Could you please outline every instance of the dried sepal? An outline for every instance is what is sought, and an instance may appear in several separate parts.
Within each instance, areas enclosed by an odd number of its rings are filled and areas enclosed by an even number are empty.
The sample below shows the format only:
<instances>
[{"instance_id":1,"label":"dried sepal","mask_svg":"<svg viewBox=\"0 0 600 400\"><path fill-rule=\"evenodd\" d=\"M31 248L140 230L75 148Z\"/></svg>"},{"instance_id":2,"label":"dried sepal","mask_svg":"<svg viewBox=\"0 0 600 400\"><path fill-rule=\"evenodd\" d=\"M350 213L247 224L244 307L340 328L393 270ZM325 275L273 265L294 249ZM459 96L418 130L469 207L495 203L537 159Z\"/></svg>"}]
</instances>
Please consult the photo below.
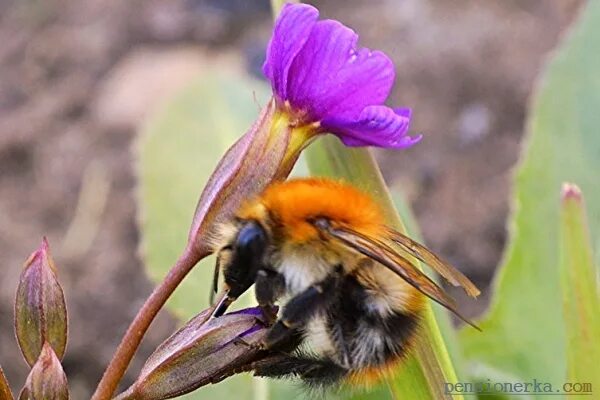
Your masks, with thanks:
<instances>
[{"instance_id":1,"label":"dried sepal","mask_svg":"<svg viewBox=\"0 0 600 400\"><path fill-rule=\"evenodd\" d=\"M46 341L43 346L39 357L33 366L28 376L25 384L19 396L19 400L67 400L69 396L67 380L59 359L51 346Z\"/></svg>"},{"instance_id":2,"label":"dried sepal","mask_svg":"<svg viewBox=\"0 0 600 400\"><path fill-rule=\"evenodd\" d=\"M0 367L0 400L13 400L13 396L8 383L1 366Z\"/></svg>"},{"instance_id":3,"label":"dried sepal","mask_svg":"<svg viewBox=\"0 0 600 400\"><path fill-rule=\"evenodd\" d=\"M62 359L65 351L67 339L67 318L65 302L63 291L57 279L55 265L50 255L47 241L44 237L41 247L32 254L26 262L20 278L15 301L15 327L17 339L23 355L29 365L33 366L39 356L43 346L47 342L52 348L58 358Z\"/></svg>"},{"instance_id":4,"label":"dried sepal","mask_svg":"<svg viewBox=\"0 0 600 400\"><path fill-rule=\"evenodd\" d=\"M217 382L233 373L237 367L243 366L257 355L258 350L251 345L259 342L267 332L260 309L251 308L205 321L210 310L207 310L192 319L178 331L162 343L148 359L135 383L116 399L158 400L176 397L192 391L207 384Z\"/></svg>"},{"instance_id":5,"label":"dried sepal","mask_svg":"<svg viewBox=\"0 0 600 400\"><path fill-rule=\"evenodd\" d=\"M304 127L294 128L288 115L279 111L273 98L262 111L257 121L223 156L201 194L193 219L188 241L203 255L210 252L206 238L214 234L219 223L227 221L243 201L258 194L271 182L284 179L288 176L302 149L309 143L314 133Z\"/></svg>"}]
</instances>

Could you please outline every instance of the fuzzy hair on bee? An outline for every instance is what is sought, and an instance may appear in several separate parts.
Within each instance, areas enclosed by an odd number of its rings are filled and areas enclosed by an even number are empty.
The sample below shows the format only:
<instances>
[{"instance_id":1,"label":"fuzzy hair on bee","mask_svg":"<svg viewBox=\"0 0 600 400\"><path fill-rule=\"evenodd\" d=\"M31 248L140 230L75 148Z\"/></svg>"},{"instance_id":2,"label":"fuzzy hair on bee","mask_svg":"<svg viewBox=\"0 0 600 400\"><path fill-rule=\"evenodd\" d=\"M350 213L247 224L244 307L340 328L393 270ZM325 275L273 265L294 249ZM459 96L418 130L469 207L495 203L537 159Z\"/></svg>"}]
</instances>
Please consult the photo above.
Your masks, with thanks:
<instances>
[{"instance_id":1,"label":"fuzzy hair on bee","mask_svg":"<svg viewBox=\"0 0 600 400\"><path fill-rule=\"evenodd\" d=\"M430 266L453 285L460 286L474 298L480 291L462 274L423 246L388 226L381 208L370 196L350 185L329 179L307 178L271 184L261 195L246 202L227 225L223 226L214 246L218 256L215 275L214 288L216 293L219 270L224 276L224 295L215 307L214 316L222 315L230 304L253 285L257 302L271 318L270 330L260 346L265 356L247 367L256 375L277 378L297 377L314 387L325 387L342 383L367 386L383 377L404 359L418 333L419 323L427 297L446 307L468 323L473 324L460 315L453 300L435 283L416 267L412 260L416 258ZM279 314L273 311L276 304L282 306Z\"/></svg>"}]
</instances>

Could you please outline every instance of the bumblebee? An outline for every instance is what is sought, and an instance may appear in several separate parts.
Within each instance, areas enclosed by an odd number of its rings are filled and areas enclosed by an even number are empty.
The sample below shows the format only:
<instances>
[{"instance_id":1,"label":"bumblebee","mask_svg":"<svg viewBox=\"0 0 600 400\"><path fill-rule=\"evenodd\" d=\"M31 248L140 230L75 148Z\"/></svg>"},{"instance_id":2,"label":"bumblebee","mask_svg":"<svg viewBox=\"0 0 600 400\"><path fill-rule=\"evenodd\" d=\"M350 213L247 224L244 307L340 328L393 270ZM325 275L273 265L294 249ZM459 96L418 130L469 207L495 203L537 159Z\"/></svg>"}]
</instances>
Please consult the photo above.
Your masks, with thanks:
<instances>
[{"instance_id":1,"label":"bumblebee","mask_svg":"<svg viewBox=\"0 0 600 400\"><path fill-rule=\"evenodd\" d=\"M444 291L414 265L413 257L429 265L452 284L461 287L474 298L480 291L463 275L423 246L387 226L382 210L370 196L347 184L332 180L309 178L271 184L260 196L242 206L230 223L224 225L215 243L217 258L214 286L215 294L219 270L224 274L224 294L215 308L213 316L222 315L230 304L254 284L257 303L272 317L272 324L260 347L269 354L248 367L258 376L278 378L299 377L311 386L324 387L344 382L361 385L377 381L403 360L418 330L420 317L427 297L446 307L468 323L458 312L454 302ZM282 307L278 317L273 309L278 301Z\"/></svg>"}]
</instances>

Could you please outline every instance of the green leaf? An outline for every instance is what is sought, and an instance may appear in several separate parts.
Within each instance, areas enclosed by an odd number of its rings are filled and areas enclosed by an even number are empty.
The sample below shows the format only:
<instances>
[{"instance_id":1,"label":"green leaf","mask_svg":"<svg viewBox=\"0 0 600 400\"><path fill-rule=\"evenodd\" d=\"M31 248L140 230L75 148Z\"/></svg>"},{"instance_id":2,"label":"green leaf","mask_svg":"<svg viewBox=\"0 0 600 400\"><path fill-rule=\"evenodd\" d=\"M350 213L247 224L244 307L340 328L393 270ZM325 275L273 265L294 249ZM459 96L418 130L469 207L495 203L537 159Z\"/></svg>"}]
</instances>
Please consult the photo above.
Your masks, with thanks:
<instances>
[{"instance_id":1,"label":"green leaf","mask_svg":"<svg viewBox=\"0 0 600 400\"><path fill-rule=\"evenodd\" d=\"M563 188L561 215L560 278L561 284L567 343L567 377L569 382L583 382L590 383L594 389L600 388L600 288L598 284L598 271L594 263L583 197L580 190L575 185L565 184Z\"/></svg>"},{"instance_id":2,"label":"green leaf","mask_svg":"<svg viewBox=\"0 0 600 400\"><path fill-rule=\"evenodd\" d=\"M360 399L380 399L387 390L386 398L429 399L444 398L444 383L457 381L456 374L443 338L431 307L427 306L424 318L424 328L415 347L415 355L410 356L397 372L394 378L390 379L367 394L361 395ZM313 175L341 178L370 194L381 204L391 226L404 232L404 227L376 163L368 149L346 148L334 137L324 137L312 145L306 152L309 168ZM446 340L451 340L451 336L447 336ZM456 400L463 396L454 396Z\"/></svg>"},{"instance_id":3,"label":"green leaf","mask_svg":"<svg viewBox=\"0 0 600 400\"><path fill-rule=\"evenodd\" d=\"M458 377L461 382L465 382L467 377L463 375L464 363L461 345L458 339L458 333L452 324L451 317L446 309L439 307L434 307L433 312L436 320L444 343L445 343L448 353ZM403 196L398 189L391 187L390 191L394 205L401 219L405 226L407 234L412 238L420 243L424 243L422 235L415 216ZM440 285L440 278L430 269L425 267L424 271L431 279Z\"/></svg>"},{"instance_id":4,"label":"green leaf","mask_svg":"<svg viewBox=\"0 0 600 400\"><path fill-rule=\"evenodd\" d=\"M527 127L527 135L521 161L516 174L512 215L510 221L510 242L494 286L495 294L490 311L481 323L482 333L469 330L460 333L468 359L475 363L481 363L526 382L534 379L561 385L566 378L565 336L559 282L559 202L558 195L563 181L578 182L588 197L592 242L597 244L600 225L600 188L598 174L600 170L600 56L600 1L591 1L586 3L579 20L547 67L534 98Z\"/></svg>"},{"instance_id":5,"label":"green leaf","mask_svg":"<svg viewBox=\"0 0 600 400\"><path fill-rule=\"evenodd\" d=\"M252 125L260 109L254 98L265 105L271 93L264 83L249 78L239 73L222 71L218 73L213 71L205 73L169 102L166 107L149 121L141 133L138 144L138 173L141 184L138 194L141 211L142 253L148 274L154 282L160 282L186 245L188 231L198 198L209 176L226 150ZM214 267L214 257L209 257L197 265L181 284L167 304L167 308L183 322L207 307ZM249 393L254 393L254 399L263 399L272 388L266 387L264 381L252 378L249 374L236 376L216 385L204 387L184 398L191 399L220 398L249 398ZM239 309L253 302L251 292L235 303ZM290 386L278 385L277 390L289 394Z\"/></svg>"}]
</instances>

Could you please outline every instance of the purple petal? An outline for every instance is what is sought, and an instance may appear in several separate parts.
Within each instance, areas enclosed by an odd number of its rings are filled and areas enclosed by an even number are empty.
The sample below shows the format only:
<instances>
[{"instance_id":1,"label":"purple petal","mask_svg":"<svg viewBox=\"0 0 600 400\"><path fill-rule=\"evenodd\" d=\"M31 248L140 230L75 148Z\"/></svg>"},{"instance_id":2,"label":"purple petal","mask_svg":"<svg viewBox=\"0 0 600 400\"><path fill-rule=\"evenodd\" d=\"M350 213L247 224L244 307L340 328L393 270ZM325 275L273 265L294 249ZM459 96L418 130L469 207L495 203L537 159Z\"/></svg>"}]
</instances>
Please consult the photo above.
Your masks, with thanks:
<instances>
[{"instance_id":1,"label":"purple petal","mask_svg":"<svg viewBox=\"0 0 600 400\"><path fill-rule=\"evenodd\" d=\"M285 4L275 24L273 35L267 49L266 60L263 66L263 73L271 82L273 90L278 97L283 100L287 99L288 72L293 61L308 40L310 33L318 18L319 14L317 9L309 5L301 4L294 5L290 4Z\"/></svg>"},{"instance_id":2,"label":"purple petal","mask_svg":"<svg viewBox=\"0 0 600 400\"><path fill-rule=\"evenodd\" d=\"M327 119L322 121L323 128L337 135L345 145L353 147L358 146L374 146L400 149L409 147L421 140L421 135L413 137L406 135L409 127L410 117L410 110L406 109L393 110L385 106L370 106L363 109L360 115L357 119Z\"/></svg>"},{"instance_id":3,"label":"purple petal","mask_svg":"<svg viewBox=\"0 0 600 400\"><path fill-rule=\"evenodd\" d=\"M410 119L412 114L412 110L409 108L395 108L394 111L397 114L406 118Z\"/></svg>"},{"instance_id":4,"label":"purple petal","mask_svg":"<svg viewBox=\"0 0 600 400\"><path fill-rule=\"evenodd\" d=\"M361 146L370 145L395 148L407 148L420 140L421 136L411 137L406 135L410 118L410 109L391 109L382 105L388 96L395 78L394 64L384 53L363 48L357 48L358 36L353 30L334 20L317 21L318 11L313 7L305 5L286 5L276 23L275 30L267 51L267 60L262 70L270 80L276 97L280 101L289 101L291 108L304 123L320 122L322 129L336 134L347 146Z\"/></svg>"},{"instance_id":5,"label":"purple petal","mask_svg":"<svg viewBox=\"0 0 600 400\"><path fill-rule=\"evenodd\" d=\"M312 28L309 38L295 58L289 70L288 78L287 97L294 108L304 110L315 120L320 120L328 117L348 119L357 118L365 107L382 103L389 95L395 76L392 62L384 53L363 48L358 50L356 48L358 37L355 32L337 21L325 20L316 23Z\"/></svg>"}]
</instances>

